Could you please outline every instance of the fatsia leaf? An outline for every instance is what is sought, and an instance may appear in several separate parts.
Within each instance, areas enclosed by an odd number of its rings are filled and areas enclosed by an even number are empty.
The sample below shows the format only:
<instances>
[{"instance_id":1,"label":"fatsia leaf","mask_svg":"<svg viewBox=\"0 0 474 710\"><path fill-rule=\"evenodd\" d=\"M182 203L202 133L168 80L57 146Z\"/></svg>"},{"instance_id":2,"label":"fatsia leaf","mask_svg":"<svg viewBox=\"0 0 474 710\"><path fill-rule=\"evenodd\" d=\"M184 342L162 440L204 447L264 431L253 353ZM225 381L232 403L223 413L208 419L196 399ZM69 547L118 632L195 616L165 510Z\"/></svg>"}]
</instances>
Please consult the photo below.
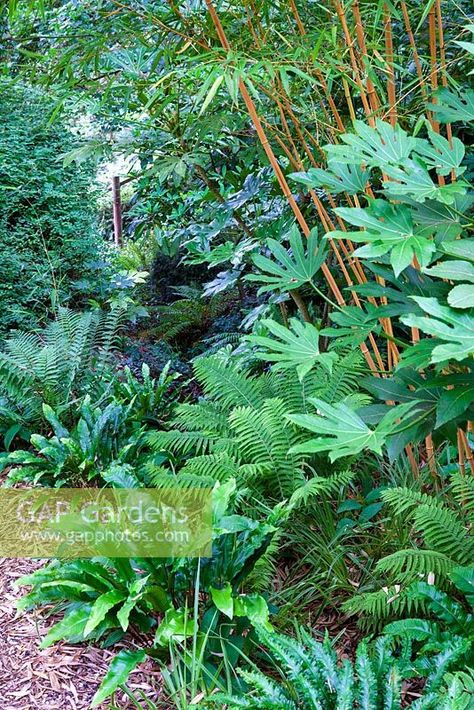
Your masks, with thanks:
<instances>
[{"instance_id":1,"label":"fatsia leaf","mask_svg":"<svg viewBox=\"0 0 474 710\"><path fill-rule=\"evenodd\" d=\"M447 390L443 392L438 402L437 407L436 427L439 427L446 423L455 419L466 411L466 410L474 401L474 384L470 386L465 386Z\"/></svg>"},{"instance_id":2,"label":"fatsia leaf","mask_svg":"<svg viewBox=\"0 0 474 710\"><path fill-rule=\"evenodd\" d=\"M353 232L334 231L329 233L326 237L348 238L356 242L368 242L367 246L360 248L354 253L358 256L374 258L390 251L390 261L397 277L413 260L416 256L421 265L427 265L435 248L434 243L421 234L419 229L414 226L410 209L403 205L392 205L382 200L375 200L369 208L340 208L336 209L337 214L352 225L362 227L363 231Z\"/></svg>"},{"instance_id":3,"label":"fatsia leaf","mask_svg":"<svg viewBox=\"0 0 474 710\"><path fill-rule=\"evenodd\" d=\"M320 244L318 247L318 237L316 228L312 230L305 245L299 231L295 225L290 232L290 240L291 253L279 242L273 239L268 239L268 245L272 255L272 259L259 255L253 257L254 263L263 274L251 274L245 277L249 280L260 282L264 284L259 290L260 293L276 290L286 291L298 288L312 279L321 266L325 258L325 250Z\"/></svg>"},{"instance_id":4,"label":"fatsia leaf","mask_svg":"<svg viewBox=\"0 0 474 710\"><path fill-rule=\"evenodd\" d=\"M465 168L460 167L464 157L465 151L463 143L457 138L453 137L450 141L430 129L428 131L430 142L424 139L417 139L416 152L423 157L424 161L430 169L434 168L439 175L448 176L452 171L457 177L464 172Z\"/></svg>"},{"instance_id":5,"label":"fatsia leaf","mask_svg":"<svg viewBox=\"0 0 474 710\"><path fill-rule=\"evenodd\" d=\"M355 455L367 449L380 454L388 436L396 431L400 426L400 421L414 412L418 402L410 402L391 408L374 428L370 428L361 418L358 414L343 403L331 405L317 398L310 398L310 402L317 408L317 415L301 414L287 415L288 420L321 436L290 448L290 453L311 453L328 452L331 462L345 456Z\"/></svg>"},{"instance_id":6,"label":"fatsia leaf","mask_svg":"<svg viewBox=\"0 0 474 710\"><path fill-rule=\"evenodd\" d=\"M364 341L371 332L379 328L378 321L378 309L370 303L366 303L366 311L356 306L348 306L344 307L339 311L335 311L330 314L330 320L340 326L336 328L328 327L320 331L321 336L337 338L340 345L347 344L352 346Z\"/></svg>"},{"instance_id":7,"label":"fatsia leaf","mask_svg":"<svg viewBox=\"0 0 474 710\"><path fill-rule=\"evenodd\" d=\"M437 363L444 362L450 359L461 361L474 353L474 317L468 314L461 314L451 308L441 305L437 299L433 298L412 296L412 299L431 317L419 316L412 314L400 317L403 323L412 327L416 327L428 334L445 342L434 347L431 354L431 363Z\"/></svg>"},{"instance_id":8,"label":"fatsia leaf","mask_svg":"<svg viewBox=\"0 0 474 710\"><path fill-rule=\"evenodd\" d=\"M310 188L321 186L327 188L331 192L335 194L345 192L351 195L363 192L371 173L357 165L340 163L336 161L329 161L327 171L320 168L311 168L306 172L291 173L290 177L294 180L303 184Z\"/></svg>"},{"instance_id":9,"label":"fatsia leaf","mask_svg":"<svg viewBox=\"0 0 474 710\"><path fill-rule=\"evenodd\" d=\"M465 309L470 308L474 308L474 285L463 284L454 287L449 293L447 297L448 302L451 307Z\"/></svg>"},{"instance_id":10,"label":"fatsia leaf","mask_svg":"<svg viewBox=\"0 0 474 710\"><path fill-rule=\"evenodd\" d=\"M369 167L377 166L385 169L387 165L403 165L410 155L416 144L416 139L409 137L405 131L398 125L393 127L387 122L377 119L375 128L368 126L365 122L357 120L354 122L355 134L349 133L341 135L341 139L347 145L332 145L324 146L331 160L352 164L363 164Z\"/></svg>"},{"instance_id":11,"label":"fatsia leaf","mask_svg":"<svg viewBox=\"0 0 474 710\"><path fill-rule=\"evenodd\" d=\"M474 261L474 240L460 239L459 240L443 242L439 248L445 253L451 256L457 257Z\"/></svg>"},{"instance_id":12,"label":"fatsia leaf","mask_svg":"<svg viewBox=\"0 0 474 710\"><path fill-rule=\"evenodd\" d=\"M300 380L319 362L331 372L334 361L338 358L335 353L321 353L319 349L319 330L310 323L303 323L294 318L290 322L290 328L285 327L270 319L264 319L262 323L274 337L272 338L256 335L247 336L246 340L265 349L266 352L257 352L256 356L260 359L276 363L275 369L287 369L295 366Z\"/></svg>"},{"instance_id":13,"label":"fatsia leaf","mask_svg":"<svg viewBox=\"0 0 474 710\"><path fill-rule=\"evenodd\" d=\"M121 650L112 661L107 672L91 702L91 708L95 708L102 703L109 697L122 685L126 682L131 672L141 663L145 660L146 654L144 650L133 651L129 650Z\"/></svg>"},{"instance_id":14,"label":"fatsia leaf","mask_svg":"<svg viewBox=\"0 0 474 710\"><path fill-rule=\"evenodd\" d=\"M423 203L427 200L437 200L445 204L453 204L457 197L466 193L466 184L460 181L440 186L433 181L427 169L413 160L409 160L404 164L403 168L392 166L387 166L385 172L392 179L389 181L385 181L383 186L385 191L392 197L397 198L403 198L407 197L411 198L417 202Z\"/></svg>"},{"instance_id":15,"label":"fatsia leaf","mask_svg":"<svg viewBox=\"0 0 474 710\"><path fill-rule=\"evenodd\" d=\"M443 123L466 122L470 122L474 121L474 91L470 90L464 91L462 96L451 91L444 87L435 93L436 101L427 105L427 108L435 113L437 120Z\"/></svg>"},{"instance_id":16,"label":"fatsia leaf","mask_svg":"<svg viewBox=\"0 0 474 710\"><path fill-rule=\"evenodd\" d=\"M435 276L448 279L455 281L466 281L474 284L474 264L469 263L468 261L454 260L446 260L428 268L423 269L423 272L431 276Z\"/></svg>"}]
</instances>

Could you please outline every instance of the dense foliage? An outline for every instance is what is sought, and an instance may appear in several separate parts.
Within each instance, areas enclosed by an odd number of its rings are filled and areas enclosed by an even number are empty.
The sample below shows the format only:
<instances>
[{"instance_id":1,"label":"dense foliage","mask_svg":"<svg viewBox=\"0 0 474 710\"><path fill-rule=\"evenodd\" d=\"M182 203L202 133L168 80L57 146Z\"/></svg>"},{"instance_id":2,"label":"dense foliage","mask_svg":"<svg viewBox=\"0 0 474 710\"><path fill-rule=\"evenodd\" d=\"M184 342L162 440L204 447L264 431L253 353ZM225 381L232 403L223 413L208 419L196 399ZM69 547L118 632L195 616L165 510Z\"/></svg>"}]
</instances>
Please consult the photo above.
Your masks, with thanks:
<instances>
[{"instance_id":1,"label":"dense foliage","mask_svg":"<svg viewBox=\"0 0 474 710\"><path fill-rule=\"evenodd\" d=\"M84 302L83 296L74 285L84 276L91 264L100 257L100 249L97 228L95 171L93 165L63 165L63 156L80 146L80 142L63 120L49 124L46 120L51 98L38 91L21 85L4 85L1 90L0 113L0 244L2 256L0 296L2 305L0 324L2 331L18 328L31 328L42 322L60 305Z\"/></svg>"}]
</instances>

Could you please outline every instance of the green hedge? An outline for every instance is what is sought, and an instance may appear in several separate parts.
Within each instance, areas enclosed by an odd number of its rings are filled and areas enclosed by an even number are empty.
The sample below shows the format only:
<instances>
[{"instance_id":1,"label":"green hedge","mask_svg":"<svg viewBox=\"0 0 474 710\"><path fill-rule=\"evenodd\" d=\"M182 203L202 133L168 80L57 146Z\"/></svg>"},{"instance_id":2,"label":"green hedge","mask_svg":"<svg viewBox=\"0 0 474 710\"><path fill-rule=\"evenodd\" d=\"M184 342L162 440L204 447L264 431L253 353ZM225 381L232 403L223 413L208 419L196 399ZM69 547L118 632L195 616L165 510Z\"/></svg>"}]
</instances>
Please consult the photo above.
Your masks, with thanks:
<instances>
[{"instance_id":1,"label":"green hedge","mask_svg":"<svg viewBox=\"0 0 474 710\"><path fill-rule=\"evenodd\" d=\"M71 282L84 276L87 263L97 259L99 252L99 237L96 224L96 196L95 173L93 166L87 164L63 166L62 155L78 147L79 141L61 120L47 125L52 106L51 99L31 89L19 85L0 89L0 332L15 328L30 328L45 320L56 304L71 304L75 292Z\"/></svg>"}]
</instances>

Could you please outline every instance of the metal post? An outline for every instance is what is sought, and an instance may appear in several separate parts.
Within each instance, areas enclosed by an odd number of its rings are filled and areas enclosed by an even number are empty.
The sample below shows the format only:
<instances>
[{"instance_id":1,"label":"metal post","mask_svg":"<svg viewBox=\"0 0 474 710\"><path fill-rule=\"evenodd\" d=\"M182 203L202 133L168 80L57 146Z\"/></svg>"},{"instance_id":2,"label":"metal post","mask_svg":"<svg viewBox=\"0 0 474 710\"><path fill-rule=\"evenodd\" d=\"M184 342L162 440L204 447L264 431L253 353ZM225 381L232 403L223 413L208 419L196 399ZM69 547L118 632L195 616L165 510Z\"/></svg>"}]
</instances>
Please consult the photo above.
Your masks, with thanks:
<instances>
[{"instance_id":1,"label":"metal post","mask_svg":"<svg viewBox=\"0 0 474 710\"><path fill-rule=\"evenodd\" d=\"M117 247L121 247L123 243L122 234L122 213L121 206L120 177L114 176L112 179L113 212L114 234L114 242Z\"/></svg>"}]
</instances>

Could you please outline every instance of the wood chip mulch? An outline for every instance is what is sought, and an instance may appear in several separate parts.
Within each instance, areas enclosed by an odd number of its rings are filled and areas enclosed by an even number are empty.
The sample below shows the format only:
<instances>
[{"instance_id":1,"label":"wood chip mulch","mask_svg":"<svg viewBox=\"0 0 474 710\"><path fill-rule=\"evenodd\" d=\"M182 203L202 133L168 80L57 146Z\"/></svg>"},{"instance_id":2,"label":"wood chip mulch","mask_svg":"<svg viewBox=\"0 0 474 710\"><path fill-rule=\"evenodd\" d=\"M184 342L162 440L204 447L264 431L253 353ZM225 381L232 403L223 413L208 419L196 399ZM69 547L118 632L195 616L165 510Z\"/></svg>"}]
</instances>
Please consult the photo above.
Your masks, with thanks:
<instances>
[{"instance_id":1,"label":"wood chip mulch","mask_svg":"<svg viewBox=\"0 0 474 710\"><path fill-rule=\"evenodd\" d=\"M15 580L39 567L41 563L35 560L15 559L0 559L0 710L86 710L90 703L113 657L123 645L118 645L110 649L102 649L85 644L74 646L64 643L42 650L38 647L45 633L54 620L43 618L39 612L28 612L17 616L15 604L23 591L13 585ZM131 675L128 685L138 696L140 689L146 697L157 703L162 700L160 690L160 675L156 664L150 658ZM125 710L134 707L130 700L120 691L114 699L114 707ZM109 702L100 706L100 710L112 707Z\"/></svg>"}]
</instances>

